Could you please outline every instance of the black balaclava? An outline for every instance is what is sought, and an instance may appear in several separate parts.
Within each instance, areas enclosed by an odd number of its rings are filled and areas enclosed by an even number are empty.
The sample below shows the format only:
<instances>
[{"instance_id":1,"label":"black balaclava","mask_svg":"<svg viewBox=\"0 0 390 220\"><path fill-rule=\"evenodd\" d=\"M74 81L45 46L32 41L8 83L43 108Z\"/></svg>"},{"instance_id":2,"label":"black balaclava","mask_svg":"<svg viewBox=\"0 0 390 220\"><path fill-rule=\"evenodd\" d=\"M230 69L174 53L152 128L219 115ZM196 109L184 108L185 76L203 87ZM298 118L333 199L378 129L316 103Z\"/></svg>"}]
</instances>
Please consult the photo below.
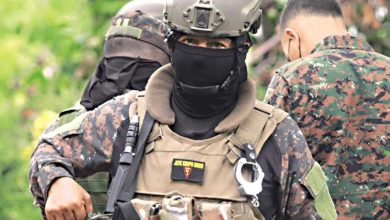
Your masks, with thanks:
<instances>
[{"instance_id":1,"label":"black balaclava","mask_svg":"<svg viewBox=\"0 0 390 220\"><path fill-rule=\"evenodd\" d=\"M150 78L151 74L161 66L158 62L146 59L125 57L113 57L111 58L102 58L97 67L91 79L85 88L82 96L80 104L84 106L87 110L91 110L118 95L122 94L127 90L144 90L149 78Z\"/></svg>"},{"instance_id":2,"label":"black balaclava","mask_svg":"<svg viewBox=\"0 0 390 220\"><path fill-rule=\"evenodd\" d=\"M247 35L234 39L235 47L227 49L223 49L205 48L187 45L176 40L171 39L169 43L172 53L171 52L172 65L175 72L175 84L173 88L171 104L176 116L176 122L173 128L174 131L184 136L195 139L204 139L214 136L214 129L216 125L232 111L235 106L238 99L239 87L240 83L247 79L247 72L245 63L245 59L249 44L242 43L248 41Z\"/></svg>"},{"instance_id":3,"label":"black balaclava","mask_svg":"<svg viewBox=\"0 0 390 220\"><path fill-rule=\"evenodd\" d=\"M237 99L238 83L238 79L234 71L235 62L234 49L214 49L191 46L176 41L174 50L172 52L173 67L176 74L173 96L175 102L184 112L190 116L197 118L209 117L220 113L230 107L234 105Z\"/></svg>"}]
</instances>

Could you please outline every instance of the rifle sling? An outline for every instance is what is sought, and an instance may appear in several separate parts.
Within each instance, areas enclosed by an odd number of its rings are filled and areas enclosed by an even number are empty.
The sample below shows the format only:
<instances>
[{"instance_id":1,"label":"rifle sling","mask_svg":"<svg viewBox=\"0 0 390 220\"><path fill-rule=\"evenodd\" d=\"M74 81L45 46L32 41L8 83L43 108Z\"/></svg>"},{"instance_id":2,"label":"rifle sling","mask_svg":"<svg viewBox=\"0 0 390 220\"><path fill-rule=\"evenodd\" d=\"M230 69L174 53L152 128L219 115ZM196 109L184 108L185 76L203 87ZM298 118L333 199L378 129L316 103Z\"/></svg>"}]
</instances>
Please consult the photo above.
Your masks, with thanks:
<instances>
[{"instance_id":1,"label":"rifle sling","mask_svg":"<svg viewBox=\"0 0 390 220\"><path fill-rule=\"evenodd\" d=\"M114 213L114 217L119 216L117 212L121 212L122 214L121 216L126 220L135 220L139 219L139 218L135 210L132 206L130 201L133 199L135 193L137 180L137 175L140 164L144 154L146 142L149 135L152 129L154 123L154 119L150 115L148 112L146 112L138 138L136 145L136 153L128 173L125 177L124 183L120 191L117 202L117 206Z\"/></svg>"}]
</instances>

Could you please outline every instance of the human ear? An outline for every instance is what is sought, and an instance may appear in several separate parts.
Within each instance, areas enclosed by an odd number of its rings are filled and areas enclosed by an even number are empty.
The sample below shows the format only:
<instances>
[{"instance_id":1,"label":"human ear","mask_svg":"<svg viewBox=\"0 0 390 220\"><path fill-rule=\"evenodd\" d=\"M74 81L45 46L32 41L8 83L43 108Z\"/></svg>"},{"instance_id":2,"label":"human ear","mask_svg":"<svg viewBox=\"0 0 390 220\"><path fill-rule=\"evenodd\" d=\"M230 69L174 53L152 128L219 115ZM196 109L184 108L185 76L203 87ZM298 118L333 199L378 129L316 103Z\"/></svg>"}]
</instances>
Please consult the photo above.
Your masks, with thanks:
<instances>
[{"instance_id":1,"label":"human ear","mask_svg":"<svg viewBox=\"0 0 390 220\"><path fill-rule=\"evenodd\" d=\"M285 32L283 33L286 39L289 40L293 40L298 38L299 37L297 32L291 28L287 28L283 31Z\"/></svg>"}]
</instances>

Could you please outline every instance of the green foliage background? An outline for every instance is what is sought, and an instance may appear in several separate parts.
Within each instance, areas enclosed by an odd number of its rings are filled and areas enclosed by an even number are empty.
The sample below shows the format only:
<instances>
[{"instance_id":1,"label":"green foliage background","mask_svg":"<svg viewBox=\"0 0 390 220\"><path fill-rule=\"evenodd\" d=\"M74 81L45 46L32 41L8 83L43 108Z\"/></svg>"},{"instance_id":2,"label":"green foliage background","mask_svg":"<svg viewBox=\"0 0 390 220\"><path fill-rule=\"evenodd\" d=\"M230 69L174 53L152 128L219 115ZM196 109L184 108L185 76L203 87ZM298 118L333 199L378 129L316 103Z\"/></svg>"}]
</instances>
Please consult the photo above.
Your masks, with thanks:
<instances>
[{"instance_id":1,"label":"green foliage background","mask_svg":"<svg viewBox=\"0 0 390 220\"><path fill-rule=\"evenodd\" d=\"M109 25L110 19L121 6L129 1L121 0L2 0L0 6L0 169L0 219L40 219L40 212L33 205L33 199L28 189L28 175L29 159L38 138L42 131L60 110L73 105L75 100L79 97L86 80L92 72L101 54L105 31ZM353 5L352 15L346 14L351 18L348 25L357 27L359 34L366 36L368 41L374 46L376 50L388 55L390 54L390 20L388 15L378 23L374 18L363 20L370 11L368 7L374 8L378 6L370 6L368 2L386 3L382 0L374 1L356 0L354 1L343 1ZM258 81L259 87L259 98L263 97L267 80L262 76L272 73L275 67L279 66L285 61L278 44L263 53L252 53L255 58L250 69L252 78ZM254 48L260 48L275 34L279 15L286 0L263 0L264 16L263 20L264 34L257 39L258 44ZM385 6L389 9L389 1Z\"/></svg>"},{"instance_id":2,"label":"green foliage background","mask_svg":"<svg viewBox=\"0 0 390 220\"><path fill-rule=\"evenodd\" d=\"M54 113L72 105L79 96L87 76L91 73L100 55L105 31L109 25L110 19L122 5L128 2L124 0L28 0L2 0L0 5L0 132L0 219L40 219L39 210L33 206L33 199L28 189L28 162L37 138L44 127L55 115Z\"/></svg>"}]
</instances>

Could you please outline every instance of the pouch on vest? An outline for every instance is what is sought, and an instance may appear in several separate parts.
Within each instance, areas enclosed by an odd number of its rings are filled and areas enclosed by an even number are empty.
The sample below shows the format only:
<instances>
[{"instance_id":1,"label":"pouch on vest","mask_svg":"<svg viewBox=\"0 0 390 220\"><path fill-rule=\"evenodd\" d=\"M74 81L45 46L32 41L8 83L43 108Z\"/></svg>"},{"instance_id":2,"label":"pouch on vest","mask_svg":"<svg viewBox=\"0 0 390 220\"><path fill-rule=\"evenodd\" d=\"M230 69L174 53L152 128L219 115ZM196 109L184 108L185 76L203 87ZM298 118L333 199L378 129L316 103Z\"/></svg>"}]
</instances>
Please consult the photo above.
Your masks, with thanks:
<instances>
[{"instance_id":1,"label":"pouch on vest","mask_svg":"<svg viewBox=\"0 0 390 220\"><path fill-rule=\"evenodd\" d=\"M190 197L186 197L178 194L167 197L162 200L162 201L144 200L136 198L131 201L132 204L141 220L149 220L153 219L168 220L178 220L187 219L189 220L196 219L195 205L194 198Z\"/></svg>"},{"instance_id":2,"label":"pouch on vest","mask_svg":"<svg viewBox=\"0 0 390 220\"><path fill-rule=\"evenodd\" d=\"M174 194L159 201L155 201L138 199L133 199L132 203L136 210L141 220L180 220L184 219L193 220L233 220L233 212L231 203L220 203L202 202L198 202L192 197L188 197L177 194Z\"/></svg>"},{"instance_id":3,"label":"pouch on vest","mask_svg":"<svg viewBox=\"0 0 390 220\"><path fill-rule=\"evenodd\" d=\"M251 206L249 203L231 202L222 202L214 200L197 199L189 196L183 196L177 193L173 193L164 198L158 197L143 197L134 199L131 201L140 219L141 220L180 220L184 219L193 220L245 220L264 219L260 214L256 213L256 214L251 211Z\"/></svg>"}]
</instances>

